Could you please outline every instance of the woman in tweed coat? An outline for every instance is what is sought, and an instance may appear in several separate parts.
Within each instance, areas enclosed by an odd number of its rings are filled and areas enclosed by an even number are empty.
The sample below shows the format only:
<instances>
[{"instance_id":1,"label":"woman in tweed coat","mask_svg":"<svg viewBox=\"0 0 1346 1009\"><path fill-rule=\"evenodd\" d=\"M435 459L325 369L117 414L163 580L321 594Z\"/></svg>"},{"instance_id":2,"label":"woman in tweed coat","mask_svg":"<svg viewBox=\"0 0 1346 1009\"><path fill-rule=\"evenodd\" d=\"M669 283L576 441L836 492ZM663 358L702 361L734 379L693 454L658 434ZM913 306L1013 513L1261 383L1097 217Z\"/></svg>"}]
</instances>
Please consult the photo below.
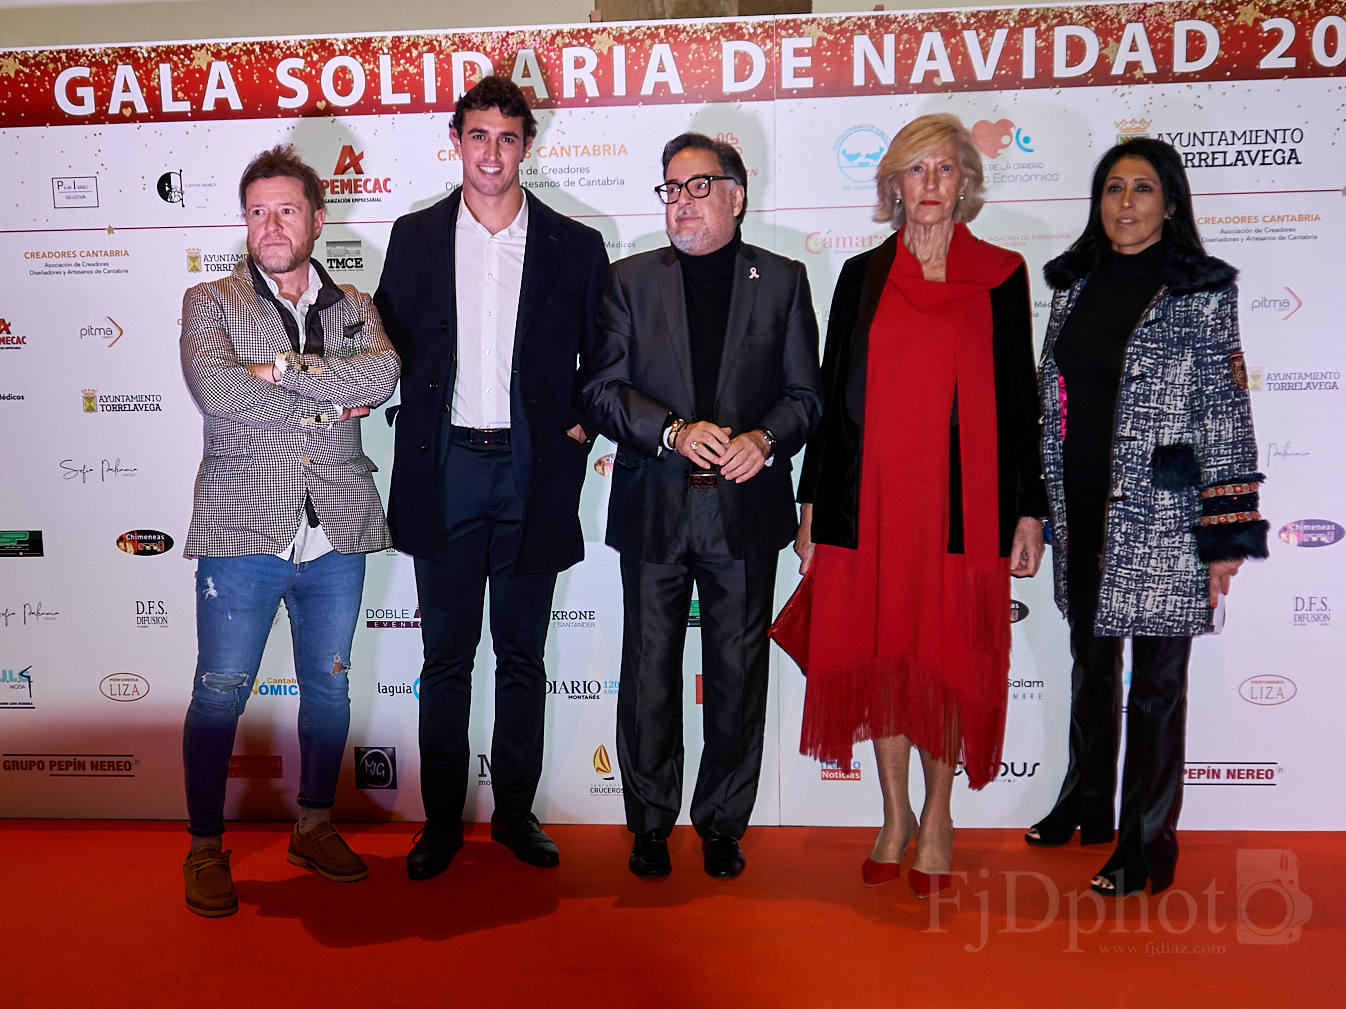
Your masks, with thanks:
<instances>
[{"instance_id":1,"label":"woman in tweed coat","mask_svg":"<svg viewBox=\"0 0 1346 1009\"><path fill-rule=\"evenodd\" d=\"M1121 709L1122 638L1132 637L1133 673L1128 699L1127 746L1120 824L1115 851L1090 885L1104 896L1165 889L1174 876L1184 760L1187 668L1192 636L1213 631L1217 602L1245 557L1266 557L1267 524L1258 513L1257 453L1238 332L1235 269L1205 253L1197 234L1188 183L1176 150L1160 141L1139 138L1108 150L1094 172L1088 225L1072 247L1045 267L1046 280L1056 290L1039 370L1044 415L1042 449L1051 507L1055 598L1070 622L1073 665L1068 767L1056 807L1025 835L1031 845L1063 845L1080 825L1083 844L1111 841Z\"/></svg>"}]
</instances>

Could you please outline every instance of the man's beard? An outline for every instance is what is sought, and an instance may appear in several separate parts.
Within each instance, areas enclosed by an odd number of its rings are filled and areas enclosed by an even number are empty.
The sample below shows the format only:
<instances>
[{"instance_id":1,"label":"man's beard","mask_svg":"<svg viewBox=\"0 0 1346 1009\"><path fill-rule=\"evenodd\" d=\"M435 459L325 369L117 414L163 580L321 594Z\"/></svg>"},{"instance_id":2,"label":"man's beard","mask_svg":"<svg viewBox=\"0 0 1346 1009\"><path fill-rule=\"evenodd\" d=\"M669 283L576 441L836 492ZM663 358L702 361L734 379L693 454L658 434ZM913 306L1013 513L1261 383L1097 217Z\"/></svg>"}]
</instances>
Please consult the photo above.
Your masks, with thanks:
<instances>
[{"instance_id":1,"label":"man's beard","mask_svg":"<svg viewBox=\"0 0 1346 1009\"><path fill-rule=\"evenodd\" d=\"M685 255L700 256L714 252L728 244L732 239L737 226L735 221L725 232L715 227L707 227L692 233L669 234L669 238L674 247Z\"/></svg>"}]
</instances>

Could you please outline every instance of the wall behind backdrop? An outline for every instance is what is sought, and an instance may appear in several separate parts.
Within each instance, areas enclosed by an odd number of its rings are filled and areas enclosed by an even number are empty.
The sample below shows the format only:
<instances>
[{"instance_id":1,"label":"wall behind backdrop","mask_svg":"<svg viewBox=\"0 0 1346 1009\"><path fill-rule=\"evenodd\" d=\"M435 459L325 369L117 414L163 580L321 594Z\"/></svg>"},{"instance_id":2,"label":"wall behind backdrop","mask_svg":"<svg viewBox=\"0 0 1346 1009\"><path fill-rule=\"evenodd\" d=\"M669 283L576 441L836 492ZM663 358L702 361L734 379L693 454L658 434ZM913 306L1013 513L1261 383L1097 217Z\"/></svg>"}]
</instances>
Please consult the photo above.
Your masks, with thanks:
<instances>
[{"instance_id":1,"label":"wall behind backdrop","mask_svg":"<svg viewBox=\"0 0 1346 1009\"><path fill-rule=\"evenodd\" d=\"M886 237L871 220L874 165L901 124L926 111L954 111L970 126L985 156L989 201L972 230L1024 254L1034 275L1082 229L1092 163L1120 137L1145 134L1172 142L1187 160L1206 246L1240 268L1240 316L1274 538L1270 562L1246 566L1228 603L1228 630L1193 649L1185 827L1337 829L1346 826L1346 798L1317 772L1341 704L1342 598L1346 475L1337 435L1342 409L1343 228L1346 23L1337 4L1180 3L1091 5L648 24L618 24L0 51L0 160L8 185L0 218L0 409L6 433L0 500L0 815L181 817L180 733L195 661L193 563L180 555L201 447L199 416L180 379L176 341L183 288L227 273L245 248L235 182L252 153L290 140L329 182L328 223L315 253L340 281L374 289L392 220L443 197L462 177L446 133L453 99L482 72L510 73L538 102L541 132L523 168L524 183L557 208L600 229L613 259L664 245L661 208L653 196L662 142L691 127L738 145L750 170L746 239L806 262L822 325L840 263ZM621 776L612 753L622 609L615 554L602 545L612 445L599 440L581 502L588 557L559 580L552 620L546 766L537 811L544 821L621 822ZM340 816L418 819L416 727L420 639L410 558L372 555L352 662L352 729L339 800ZM1064 768L1070 661L1047 574L1015 585L1011 703L1001 777L981 793L957 789L955 818L968 826L1021 826L1049 808ZM875 823L880 806L867 745L847 767L820 767L796 754L804 682L791 663L776 656L758 823ZM237 743L228 814L248 818L288 817L297 785L296 692L285 620L279 616ZM489 638L483 639L474 698L473 753L490 752ZM691 631L685 697L688 764L699 758L697 631ZM377 412L363 429L385 493L392 435ZM480 756L469 819L490 815L490 767ZM1045 328L1048 292L1034 287L1035 331ZM780 601L795 583L791 557L781 559Z\"/></svg>"}]
</instances>

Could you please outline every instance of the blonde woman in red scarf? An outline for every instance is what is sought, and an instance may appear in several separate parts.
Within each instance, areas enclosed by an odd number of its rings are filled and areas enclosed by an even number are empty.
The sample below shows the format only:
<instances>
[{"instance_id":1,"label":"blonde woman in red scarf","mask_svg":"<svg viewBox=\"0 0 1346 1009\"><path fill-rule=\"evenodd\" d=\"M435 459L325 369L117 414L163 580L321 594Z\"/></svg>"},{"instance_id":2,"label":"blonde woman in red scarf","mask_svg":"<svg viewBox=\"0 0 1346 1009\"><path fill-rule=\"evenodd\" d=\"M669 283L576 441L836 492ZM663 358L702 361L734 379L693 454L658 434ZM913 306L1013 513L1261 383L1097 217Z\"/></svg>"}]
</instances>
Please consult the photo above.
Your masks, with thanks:
<instances>
[{"instance_id":1,"label":"blonde woman in red scarf","mask_svg":"<svg viewBox=\"0 0 1346 1009\"><path fill-rule=\"evenodd\" d=\"M976 239L966 226L983 204L982 158L965 126L951 115L924 115L902 128L879 165L877 220L892 223L894 236L844 265L834 294L823 363L824 419L807 449L800 482L801 524L795 546L804 576L812 580L805 667L808 676L800 751L849 767L854 743L872 739L884 804L883 824L861 874L866 885L896 880L905 849L916 840L908 879L918 897L928 897L952 884L953 830L950 803L956 762L962 761L971 788L986 786L999 770L1006 708L1009 655L1010 576L1032 576L1044 552L1041 517L1048 513L1038 448L1038 408L1026 266L1018 254ZM907 794L912 746L919 751L926 788L919 822Z\"/></svg>"}]
</instances>

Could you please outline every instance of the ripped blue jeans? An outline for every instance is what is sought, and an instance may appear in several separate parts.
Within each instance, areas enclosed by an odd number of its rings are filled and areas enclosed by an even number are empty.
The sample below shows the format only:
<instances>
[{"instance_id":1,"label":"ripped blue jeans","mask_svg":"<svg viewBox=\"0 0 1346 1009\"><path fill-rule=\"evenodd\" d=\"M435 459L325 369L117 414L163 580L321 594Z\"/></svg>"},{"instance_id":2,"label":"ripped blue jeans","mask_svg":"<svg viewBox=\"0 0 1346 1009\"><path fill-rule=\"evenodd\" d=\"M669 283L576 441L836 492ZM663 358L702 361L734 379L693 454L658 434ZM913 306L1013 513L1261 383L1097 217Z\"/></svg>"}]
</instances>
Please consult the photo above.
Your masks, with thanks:
<instances>
[{"instance_id":1,"label":"ripped blue jeans","mask_svg":"<svg viewBox=\"0 0 1346 1009\"><path fill-rule=\"evenodd\" d=\"M298 727L300 750L299 807L320 809L332 807L349 725L348 671L351 645L359 612L365 568L365 555L332 552L300 565L268 554L225 558L199 558L196 579L198 655L191 700L184 724L183 753L190 834L209 837L223 833L225 790L238 720L253 690L264 649L281 600L285 601L290 621L294 653L294 677L298 692Z\"/></svg>"}]
</instances>

